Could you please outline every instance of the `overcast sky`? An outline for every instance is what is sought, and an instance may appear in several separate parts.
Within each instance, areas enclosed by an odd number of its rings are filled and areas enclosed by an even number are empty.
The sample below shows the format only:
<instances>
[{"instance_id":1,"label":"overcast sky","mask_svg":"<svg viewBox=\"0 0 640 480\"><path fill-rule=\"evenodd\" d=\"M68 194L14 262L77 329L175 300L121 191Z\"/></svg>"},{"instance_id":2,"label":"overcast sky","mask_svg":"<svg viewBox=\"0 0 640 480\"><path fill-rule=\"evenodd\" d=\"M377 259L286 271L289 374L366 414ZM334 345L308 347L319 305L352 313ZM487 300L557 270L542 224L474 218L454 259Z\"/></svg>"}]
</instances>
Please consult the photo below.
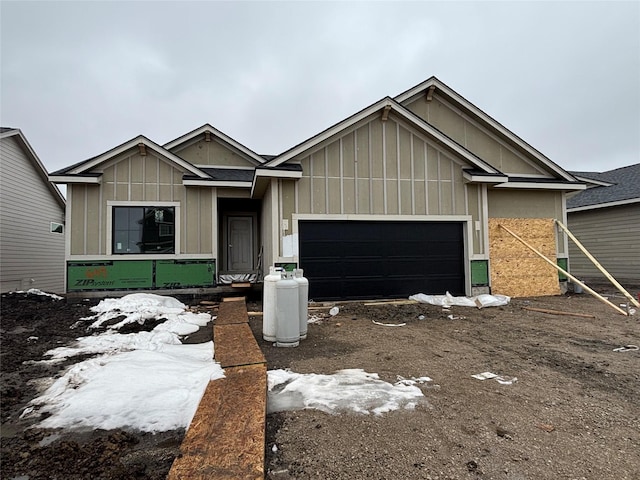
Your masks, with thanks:
<instances>
[{"instance_id":1,"label":"overcast sky","mask_svg":"<svg viewBox=\"0 0 640 480\"><path fill-rule=\"evenodd\" d=\"M433 75L567 170L603 171L640 162L640 2L445 2L128 2L1 1L1 71L0 124L21 129L50 172L101 153L142 133L161 145L207 122L259 154L278 154L389 94L393 97Z\"/></svg>"}]
</instances>

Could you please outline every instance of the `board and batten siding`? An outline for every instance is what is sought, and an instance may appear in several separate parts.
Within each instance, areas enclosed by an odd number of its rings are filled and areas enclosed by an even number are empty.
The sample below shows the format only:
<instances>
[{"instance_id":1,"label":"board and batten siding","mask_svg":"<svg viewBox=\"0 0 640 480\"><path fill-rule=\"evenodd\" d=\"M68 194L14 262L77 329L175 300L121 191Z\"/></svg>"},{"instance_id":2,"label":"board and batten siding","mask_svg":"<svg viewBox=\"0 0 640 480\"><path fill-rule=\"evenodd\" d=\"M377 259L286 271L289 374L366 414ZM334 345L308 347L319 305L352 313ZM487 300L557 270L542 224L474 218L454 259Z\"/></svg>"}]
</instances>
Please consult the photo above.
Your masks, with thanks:
<instances>
[{"instance_id":1,"label":"board and batten siding","mask_svg":"<svg viewBox=\"0 0 640 480\"><path fill-rule=\"evenodd\" d=\"M404 216L469 216L483 224L479 186L465 184L462 170L468 166L411 126L392 114L383 122L378 114L360 122L338 136L320 144L317 148L298 157L303 169L302 178L295 184L294 197L294 207L285 208L290 202L284 201L284 218L290 218L289 214L293 209L298 214ZM480 242L473 242L473 254L482 254ZM283 190L287 200L291 197Z\"/></svg>"},{"instance_id":2,"label":"board and batten siding","mask_svg":"<svg viewBox=\"0 0 640 480\"><path fill-rule=\"evenodd\" d=\"M201 255L214 256L216 233L215 219L217 211L216 188L198 187L186 187L181 183L184 172L162 158L151 153L141 157L136 149L115 158L104 165L102 169L102 183L98 185L84 184L73 184L68 187L72 215L70 221L71 236L70 251L71 258L91 256L101 257L109 254L108 242L110 229L108 212L110 207L109 202L126 202L150 205L154 202L172 202L179 206L180 238L178 255ZM132 256L117 256L128 258Z\"/></svg>"},{"instance_id":3,"label":"board and batten siding","mask_svg":"<svg viewBox=\"0 0 640 480\"><path fill-rule=\"evenodd\" d=\"M640 283L640 203L568 213L568 228L574 235L610 274L620 282ZM578 278L587 279L601 279L607 281L603 275L571 240L569 246L569 271Z\"/></svg>"},{"instance_id":4,"label":"board and batten siding","mask_svg":"<svg viewBox=\"0 0 640 480\"><path fill-rule=\"evenodd\" d=\"M427 101L425 96L421 96L405 105L408 109L487 162L505 174L529 176L544 176L550 174L528 157L527 154L514 145L508 144L506 140L498 138L495 132L492 132L436 93L431 101Z\"/></svg>"},{"instance_id":5,"label":"board and batten siding","mask_svg":"<svg viewBox=\"0 0 640 480\"><path fill-rule=\"evenodd\" d=\"M253 165L247 160L214 138L209 141L201 139L182 146L178 149L172 149L172 152L194 165L202 165L234 167L248 167Z\"/></svg>"},{"instance_id":6,"label":"board and batten siding","mask_svg":"<svg viewBox=\"0 0 640 480\"><path fill-rule=\"evenodd\" d=\"M65 234L51 233L51 222L64 223L64 209L56 199L31 160L26 155L17 141L12 136L0 139L0 291L4 291L35 288L54 293L64 293L64 270Z\"/></svg>"}]
</instances>

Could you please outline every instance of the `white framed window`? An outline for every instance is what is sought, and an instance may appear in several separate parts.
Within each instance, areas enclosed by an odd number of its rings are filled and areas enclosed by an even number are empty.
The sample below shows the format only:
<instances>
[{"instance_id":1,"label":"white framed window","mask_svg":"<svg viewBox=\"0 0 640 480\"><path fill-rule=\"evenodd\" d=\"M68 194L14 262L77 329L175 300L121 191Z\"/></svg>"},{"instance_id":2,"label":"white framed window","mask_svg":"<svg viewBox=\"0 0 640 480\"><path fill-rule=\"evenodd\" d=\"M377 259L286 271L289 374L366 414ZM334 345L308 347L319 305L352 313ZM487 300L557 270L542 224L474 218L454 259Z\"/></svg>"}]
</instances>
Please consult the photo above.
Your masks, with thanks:
<instances>
[{"instance_id":1,"label":"white framed window","mask_svg":"<svg viewBox=\"0 0 640 480\"><path fill-rule=\"evenodd\" d=\"M62 223L54 222L50 222L50 231L51 233L62 234L64 233L64 226Z\"/></svg>"},{"instance_id":2,"label":"white framed window","mask_svg":"<svg viewBox=\"0 0 640 480\"><path fill-rule=\"evenodd\" d=\"M117 255L140 254L172 254L176 253L175 224L176 220L176 210L175 206L137 205L111 206L112 230L112 253Z\"/></svg>"}]
</instances>

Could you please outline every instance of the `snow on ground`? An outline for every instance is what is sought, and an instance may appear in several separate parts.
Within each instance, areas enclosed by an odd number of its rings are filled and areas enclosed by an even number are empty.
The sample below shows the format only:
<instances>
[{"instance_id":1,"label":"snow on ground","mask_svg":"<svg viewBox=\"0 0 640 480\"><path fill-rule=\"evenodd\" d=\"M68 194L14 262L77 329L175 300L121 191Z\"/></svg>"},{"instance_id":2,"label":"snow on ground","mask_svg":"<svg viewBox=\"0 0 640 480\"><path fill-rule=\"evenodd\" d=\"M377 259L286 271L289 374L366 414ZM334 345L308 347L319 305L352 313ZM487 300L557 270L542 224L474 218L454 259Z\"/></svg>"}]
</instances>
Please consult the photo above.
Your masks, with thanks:
<instances>
[{"instance_id":1,"label":"snow on ground","mask_svg":"<svg viewBox=\"0 0 640 480\"><path fill-rule=\"evenodd\" d=\"M73 344L48 351L44 362L52 364L81 355L93 356L71 366L57 378L43 381L49 387L24 410L23 417L49 415L37 425L43 428L100 429L126 428L148 432L159 432L188 426L209 381L224 377L223 369L213 360L214 342L183 345L179 336L192 333L212 320L210 315L187 312L185 305L173 298L149 294L131 294L119 299L105 299L91 309L96 315L82 319L93 328L108 325L106 332L78 338ZM311 408L334 414L348 411L379 414L402 408L411 409L426 400L416 384L431 381L428 377L405 379L401 377L393 384L380 380L377 374L358 369L346 369L332 375L300 374L285 370L268 371L268 408L269 412ZM131 322L143 323L151 319L167 319L149 332L122 334L117 329ZM110 326L108 321L121 317L125 318Z\"/></svg>"},{"instance_id":2,"label":"snow on ground","mask_svg":"<svg viewBox=\"0 0 640 480\"><path fill-rule=\"evenodd\" d=\"M329 413L339 413L347 411L368 414L380 414L401 408L412 409L419 403L426 401L422 392L415 384L431 380L426 377L409 380L400 377L397 383L393 384L380 380L378 374L368 373L361 369L343 369L332 375L310 374L302 374L284 370L268 370L268 413L280 411L313 408Z\"/></svg>"},{"instance_id":3,"label":"snow on ground","mask_svg":"<svg viewBox=\"0 0 640 480\"><path fill-rule=\"evenodd\" d=\"M45 292L41 290L33 288L32 288L25 291L17 291L14 293L23 294L29 294L34 295L47 296L52 298L56 300L61 300L64 298L63 297L50 293Z\"/></svg>"}]
</instances>

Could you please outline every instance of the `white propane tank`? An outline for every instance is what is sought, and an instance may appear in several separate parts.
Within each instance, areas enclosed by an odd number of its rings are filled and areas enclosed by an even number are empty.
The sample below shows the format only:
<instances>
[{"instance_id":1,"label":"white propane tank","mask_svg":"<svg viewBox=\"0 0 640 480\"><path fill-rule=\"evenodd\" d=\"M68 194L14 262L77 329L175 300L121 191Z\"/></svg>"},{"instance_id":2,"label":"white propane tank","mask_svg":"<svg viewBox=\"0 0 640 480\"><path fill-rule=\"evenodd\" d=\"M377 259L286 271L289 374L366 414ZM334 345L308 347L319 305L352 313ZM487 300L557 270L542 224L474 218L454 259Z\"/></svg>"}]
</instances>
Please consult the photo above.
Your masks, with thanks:
<instances>
[{"instance_id":1,"label":"white propane tank","mask_svg":"<svg viewBox=\"0 0 640 480\"><path fill-rule=\"evenodd\" d=\"M294 277L299 287L298 293L299 309L300 335L300 340L303 340L307 338L308 321L308 296L309 284L308 279L303 276L303 269L294 269Z\"/></svg>"},{"instance_id":2,"label":"white propane tank","mask_svg":"<svg viewBox=\"0 0 640 480\"><path fill-rule=\"evenodd\" d=\"M281 278L281 274L274 266L270 266L268 275L264 277L263 286L263 338L265 341L274 342L276 341L276 284Z\"/></svg>"},{"instance_id":3,"label":"white propane tank","mask_svg":"<svg viewBox=\"0 0 640 480\"><path fill-rule=\"evenodd\" d=\"M276 283L276 347L298 347L300 338L299 315L298 285L291 272L285 272L282 278Z\"/></svg>"}]
</instances>

